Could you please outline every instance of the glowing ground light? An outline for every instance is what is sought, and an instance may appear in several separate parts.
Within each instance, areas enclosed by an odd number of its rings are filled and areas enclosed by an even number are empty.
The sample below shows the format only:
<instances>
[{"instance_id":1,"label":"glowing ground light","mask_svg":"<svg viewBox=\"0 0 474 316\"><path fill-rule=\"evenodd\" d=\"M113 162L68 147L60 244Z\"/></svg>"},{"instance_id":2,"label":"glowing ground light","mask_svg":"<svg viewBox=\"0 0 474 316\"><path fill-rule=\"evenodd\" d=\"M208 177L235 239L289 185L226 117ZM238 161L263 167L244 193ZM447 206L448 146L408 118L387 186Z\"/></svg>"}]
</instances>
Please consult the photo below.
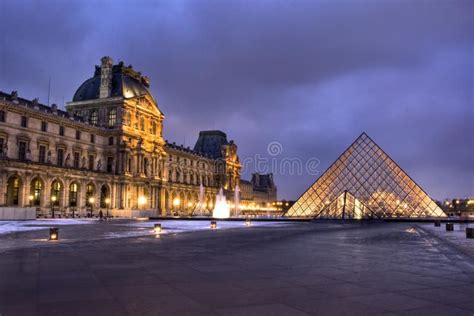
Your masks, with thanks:
<instances>
[{"instance_id":1,"label":"glowing ground light","mask_svg":"<svg viewBox=\"0 0 474 316\"><path fill-rule=\"evenodd\" d=\"M162 228L161 223L155 223L154 226L154 233L156 234L160 234L162 232Z\"/></svg>"},{"instance_id":2,"label":"glowing ground light","mask_svg":"<svg viewBox=\"0 0 474 316\"><path fill-rule=\"evenodd\" d=\"M58 228L55 228L51 227L49 231L49 240L52 241L57 241L59 238L58 232Z\"/></svg>"}]
</instances>

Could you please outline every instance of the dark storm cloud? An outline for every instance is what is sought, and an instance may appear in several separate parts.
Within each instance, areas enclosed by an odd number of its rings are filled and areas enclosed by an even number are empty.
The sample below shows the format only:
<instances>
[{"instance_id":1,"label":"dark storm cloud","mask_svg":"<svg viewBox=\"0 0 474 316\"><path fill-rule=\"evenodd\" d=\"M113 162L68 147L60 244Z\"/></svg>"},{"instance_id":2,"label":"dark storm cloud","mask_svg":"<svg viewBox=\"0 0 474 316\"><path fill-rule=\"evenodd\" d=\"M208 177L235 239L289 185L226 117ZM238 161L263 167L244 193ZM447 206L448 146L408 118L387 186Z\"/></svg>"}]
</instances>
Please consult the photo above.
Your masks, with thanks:
<instances>
[{"instance_id":1,"label":"dark storm cloud","mask_svg":"<svg viewBox=\"0 0 474 316\"><path fill-rule=\"evenodd\" d=\"M473 5L471 1L159 1L94 1L82 2L48 1L35 2L2 0L0 4L0 90L19 90L20 95L46 101L48 78L52 77L52 100L57 103L70 100L76 88L93 73L93 67L104 54L131 64L151 78L153 93L165 115L165 137L192 146L200 129L223 129L237 142L242 159L258 154L266 155L267 143L277 141L283 145L283 153L277 158L290 157L306 160L314 157L319 159L321 172L363 131L367 132L434 197L473 195L473 105ZM276 175L281 197L295 198L314 180L314 176Z\"/></svg>"}]
</instances>

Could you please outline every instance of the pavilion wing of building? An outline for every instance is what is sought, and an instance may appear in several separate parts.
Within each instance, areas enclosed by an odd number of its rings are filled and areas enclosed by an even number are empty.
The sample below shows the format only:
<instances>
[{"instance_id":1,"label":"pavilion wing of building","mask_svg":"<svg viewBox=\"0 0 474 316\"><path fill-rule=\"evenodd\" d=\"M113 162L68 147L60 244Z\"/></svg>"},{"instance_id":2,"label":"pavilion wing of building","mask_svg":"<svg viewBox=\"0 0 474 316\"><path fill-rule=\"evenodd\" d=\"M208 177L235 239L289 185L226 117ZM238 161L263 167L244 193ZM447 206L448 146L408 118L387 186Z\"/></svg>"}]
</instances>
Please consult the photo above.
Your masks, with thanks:
<instances>
[{"instance_id":1,"label":"pavilion wing of building","mask_svg":"<svg viewBox=\"0 0 474 316\"><path fill-rule=\"evenodd\" d=\"M325 172L316 181L296 202L287 212L284 216L291 217L336 218L342 219L347 218L359 219L370 218L422 218L445 217L446 215L436 203L365 133L362 133Z\"/></svg>"}]
</instances>

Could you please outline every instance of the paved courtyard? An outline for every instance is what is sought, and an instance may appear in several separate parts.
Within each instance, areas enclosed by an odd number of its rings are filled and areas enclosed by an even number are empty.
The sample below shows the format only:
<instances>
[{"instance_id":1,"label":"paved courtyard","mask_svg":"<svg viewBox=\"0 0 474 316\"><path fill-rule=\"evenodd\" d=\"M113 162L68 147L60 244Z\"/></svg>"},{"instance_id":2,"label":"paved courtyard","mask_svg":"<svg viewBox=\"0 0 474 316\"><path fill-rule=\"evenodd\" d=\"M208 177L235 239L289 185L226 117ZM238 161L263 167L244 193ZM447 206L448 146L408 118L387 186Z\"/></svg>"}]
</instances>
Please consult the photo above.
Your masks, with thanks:
<instances>
[{"instance_id":1,"label":"paved courtyard","mask_svg":"<svg viewBox=\"0 0 474 316\"><path fill-rule=\"evenodd\" d=\"M152 226L152 222L113 221L107 224L97 223L60 226L60 242L46 242L47 233L44 229L0 234L0 315L268 315L474 315L474 260L469 249L474 246L464 242L463 248L455 247L452 240L446 239L443 227L434 230L427 224L393 223L350 223L318 222L198 231L185 233L168 233L157 238L142 227Z\"/></svg>"}]
</instances>

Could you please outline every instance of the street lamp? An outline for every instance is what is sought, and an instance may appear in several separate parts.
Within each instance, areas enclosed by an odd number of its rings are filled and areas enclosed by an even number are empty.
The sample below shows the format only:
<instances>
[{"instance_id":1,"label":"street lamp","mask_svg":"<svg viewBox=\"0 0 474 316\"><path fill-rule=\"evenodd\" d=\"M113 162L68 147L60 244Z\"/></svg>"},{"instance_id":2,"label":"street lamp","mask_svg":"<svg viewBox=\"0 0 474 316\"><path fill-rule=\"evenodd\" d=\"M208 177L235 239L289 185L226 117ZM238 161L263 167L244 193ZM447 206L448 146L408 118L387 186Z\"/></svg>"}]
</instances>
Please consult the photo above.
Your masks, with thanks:
<instances>
[{"instance_id":1,"label":"street lamp","mask_svg":"<svg viewBox=\"0 0 474 316\"><path fill-rule=\"evenodd\" d=\"M32 207L32 204L34 197L33 195L29 195L28 200L29 198L29 207Z\"/></svg>"},{"instance_id":2,"label":"street lamp","mask_svg":"<svg viewBox=\"0 0 474 316\"><path fill-rule=\"evenodd\" d=\"M110 217L109 216L109 210L110 198L106 198L104 202L105 202L106 206L106 218Z\"/></svg>"},{"instance_id":3,"label":"street lamp","mask_svg":"<svg viewBox=\"0 0 474 316\"><path fill-rule=\"evenodd\" d=\"M90 205L90 216L92 219L93 211L93 205L95 201L95 198L93 197L89 197L88 201Z\"/></svg>"},{"instance_id":4,"label":"street lamp","mask_svg":"<svg viewBox=\"0 0 474 316\"><path fill-rule=\"evenodd\" d=\"M52 218L55 218L54 209L54 205L57 199L57 198L54 194L51 198L51 208Z\"/></svg>"}]
</instances>

